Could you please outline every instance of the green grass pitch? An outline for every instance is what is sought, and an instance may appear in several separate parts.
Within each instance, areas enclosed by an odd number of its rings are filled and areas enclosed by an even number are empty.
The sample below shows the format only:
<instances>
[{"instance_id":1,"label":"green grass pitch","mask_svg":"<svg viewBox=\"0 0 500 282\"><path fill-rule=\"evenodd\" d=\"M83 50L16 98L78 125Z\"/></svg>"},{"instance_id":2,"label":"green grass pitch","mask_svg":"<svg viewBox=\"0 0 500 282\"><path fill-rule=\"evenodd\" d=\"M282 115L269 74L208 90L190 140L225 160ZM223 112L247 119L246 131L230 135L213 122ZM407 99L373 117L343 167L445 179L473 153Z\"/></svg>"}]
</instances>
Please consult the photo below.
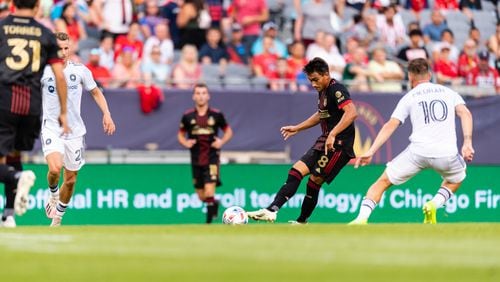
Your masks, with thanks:
<instances>
[{"instance_id":1,"label":"green grass pitch","mask_svg":"<svg viewBox=\"0 0 500 282\"><path fill-rule=\"evenodd\" d=\"M350 226L334 224L311 224L304 226L294 226L282 224L262 224L253 222L245 226L201 225L130 226L66 226L56 229L45 227L19 227L15 229L0 229L0 281L22 281L26 282L57 281L223 281L239 282L244 281L382 281L472 281L477 282L500 281L500 224L444 224L432 226L417 224L377 224L365 226Z\"/></svg>"}]
</instances>

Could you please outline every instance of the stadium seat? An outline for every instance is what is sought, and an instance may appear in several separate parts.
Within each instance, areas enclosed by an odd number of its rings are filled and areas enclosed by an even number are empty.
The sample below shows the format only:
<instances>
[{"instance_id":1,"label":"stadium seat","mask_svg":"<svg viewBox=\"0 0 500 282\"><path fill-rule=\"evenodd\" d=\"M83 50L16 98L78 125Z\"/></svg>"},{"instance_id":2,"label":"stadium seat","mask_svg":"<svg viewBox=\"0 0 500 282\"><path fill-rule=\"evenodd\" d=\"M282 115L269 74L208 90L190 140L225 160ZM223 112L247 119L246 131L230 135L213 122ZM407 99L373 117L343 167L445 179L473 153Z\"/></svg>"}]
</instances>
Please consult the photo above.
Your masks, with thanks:
<instances>
[{"instance_id":1,"label":"stadium seat","mask_svg":"<svg viewBox=\"0 0 500 282\"><path fill-rule=\"evenodd\" d=\"M247 65L230 63L226 66L225 75L228 76L233 76L249 78L251 76L251 72L250 68Z\"/></svg>"},{"instance_id":2,"label":"stadium seat","mask_svg":"<svg viewBox=\"0 0 500 282\"><path fill-rule=\"evenodd\" d=\"M90 50L94 48L99 48L100 43L97 39L91 38L85 38L87 39L83 39L79 40L78 45L78 47L79 51L86 50Z\"/></svg>"},{"instance_id":3,"label":"stadium seat","mask_svg":"<svg viewBox=\"0 0 500 282\"><path fill-rule=\"evenodd\" d=\"M203 64L202 67L202 73L201 80L205 83L206 83L209 88L214 89L221 89L222 87L222 83L221 78L223 75L221 74L220 67L218 64Z\"/></svg>"}]
</instances>

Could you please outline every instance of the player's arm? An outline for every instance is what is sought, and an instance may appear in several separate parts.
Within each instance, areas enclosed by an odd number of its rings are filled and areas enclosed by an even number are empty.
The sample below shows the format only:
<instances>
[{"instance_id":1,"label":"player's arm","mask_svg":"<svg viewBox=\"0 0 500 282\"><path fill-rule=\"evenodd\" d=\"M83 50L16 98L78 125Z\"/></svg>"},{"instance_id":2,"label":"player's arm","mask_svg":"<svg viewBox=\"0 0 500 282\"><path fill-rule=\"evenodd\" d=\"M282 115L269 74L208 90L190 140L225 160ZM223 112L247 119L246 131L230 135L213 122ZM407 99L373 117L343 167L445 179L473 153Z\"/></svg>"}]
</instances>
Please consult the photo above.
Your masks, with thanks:
<instances>
[{"instance_id":1,"label":"player's arm","mask_svg":"<svg viewBox=\"0 0 500 282\"><path fill-rule=\"evenodd\" d=\"M93 88L90 92L101 111L103 115L103 126L104 132L108 135L112 135L115 131L116 128L113 120L111 116L107 102L101 90L97 87Z\"/></svg>"},{"instance_id":2,"label":"player's arm","mask_svg":"<svg viewBox=\"0 0 500 282\"><path fill-rule=\"evenodd\" d=\"M337 124L330 132L325 143L325 156L329 150L333 150L333 147L336 136L344 130L354 122L358 115L354 103L350 102L345 104L342 108L344 112L341 119Z\"/></svg>"},{"instance_id":3,"label":"player's arm","mask_svg":"<svg viewBox=\"0 0 500 282\"><path fill-rule=\"evenodd\" d=\"M229 141L233 136L233 132L230 126L226 126L223 131L224 133L221 139L216 137L214 142L210 145L213 147L217 149L219 149Z\"/></svg>"},{"instance_id":4,"label":"player's arm","mask_svg":"<svg viewBox=\"0 0 500 282\"><path fill-rule=\"evenodd\" d=\"M460 104L455 107L456 114L460 118L462 127L463 137L462 155L465 160L470 162L473 158L475 152L472 145L473 120L471 112L468 109L464 104Z\"/></svg>"},{"instance_id":5,"label":"player's arm","mask_svg":"<svg viewBox=\"0 0 500 282\"><path fill-rule=\"evenodd\" d=\"M379 132L373 143L369 149L361 157L357 159L355 166L356 169L359 165L364 166L370 163L373 156L380 148L392 135L395 131L400 125L401 121L395 118L390 118L389 122L386 122Z\"/></svg>"},{"instance_id":6,"label":"player's arm","mask_svg":"<svg viewBox=\"0 0 500 282\"><path fill-rule=\"evenodd\" d=\"M64 134L68 134L70 131L67 121L67 85L63 71L64 69L64 64L61 62L56 62L52 64L51 63L51 67L55 77L56 86L56 90L59 100L60 106L60 110L59 121L62 128Z\"/></svg>"},{"instance_id":7,"label":"player's arm","mask_svg":"<svg viewBox=\"0 0 500 282\"><path fill-rule=\"evenodd\" d=\"M293 136L299 132L310 128L316 126L320 121L319 113L317 112L316 112L304 121L296 125L290 126L285 126L280 129L281 133L285 140Z\"/></svg>"},{"instance_id":8,"label":"player's arm","mask_svg":"<svg viewBox=\"0 0 500 282\"><path fill-rule=\"evenodd\" d=\"M178 142L184 147L188 149L192 148L196 142L196 140L192 139L187 139L186 136L185 132L183 130L179 130L177 136Z\"/></svg>"}]
</instances>

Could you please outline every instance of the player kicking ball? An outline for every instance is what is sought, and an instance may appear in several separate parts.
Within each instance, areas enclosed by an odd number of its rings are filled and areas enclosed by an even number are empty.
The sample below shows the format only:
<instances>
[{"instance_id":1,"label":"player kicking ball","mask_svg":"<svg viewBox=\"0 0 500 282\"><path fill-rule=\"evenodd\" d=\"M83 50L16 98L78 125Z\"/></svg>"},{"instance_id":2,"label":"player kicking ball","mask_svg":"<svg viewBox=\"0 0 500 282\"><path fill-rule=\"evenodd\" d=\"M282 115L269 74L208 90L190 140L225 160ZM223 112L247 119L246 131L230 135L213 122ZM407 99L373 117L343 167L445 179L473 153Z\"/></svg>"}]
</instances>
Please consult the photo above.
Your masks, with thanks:
<instances>
[{"instance_id":1,"label":"player kicking ball","mask_svg":"<svg viewBox=\"0 0 500 282\"><path fill-rule=\"evenodd\" d=\"M461 96L447 87L429 82L431 78L430 68L426 59L415 59L409 63L408 70L412 89L398 103L390 119L382 128L368 151L357 159L355 167L366 165L370 163L374 154L390 137L399 126L410 116L412 127L412 133L409 138L411 144L392 161L387 164L387 168L380 177L368 190L366 195L361 204L359 215L350 224L356 225L367 223L370 215L380 200L384 192L393 185L399 185L404 183L423 169L432 168L442 176L443 181L435 196L423 206L424 223L431 224L436 224L436 209L442 207L446 202L459 188L466 175L466 165L464 161L472 161L474 153L472 141L473 118ZM458 154L455 126L455 115L460 117L464 140L461 152L462 156Z\"/></svg>"},{"instance_id":2,"label":"player kicking ball","mask_svg":"<svg viewBox=\"0 0 500 282\"><path fill-rule=\"evenodd\" d=\"M320 188L324 182L330 184L341 170L354 156L353 146L355 134L354 121L357 116L356 108L345 86L330 77L328 64L320 58L315 58L305 65L303 69L313 88L318 91L318 110L307 119L298 125L281 127L281 133L286 140L299 132L320 124L322 133L315 143L289 171L287 180L276 195L272 203L266 208L247 213L249 217L255 220L270 221L275 221L279 210L288 200L294 196L303 178L310 174L307 186L306 194L303 201L300 214L296 221L291 221L292 224L305 224L317 205Z\"/></svg>"},{"instance_id":3,"label":"player kicking ball","mask_svg":"<svg viewBox=\"0 0 500 282\"><path fill-rule=\"evenodd\" d=\"M64 73L68 88L68 122L72 131L68 134L63 136L58 123L59 104L57 102L54 74L50 68L46 68L42 77L43 113L41 136L42 147L49 169L47 178L50 194L45 207L47 217L52 219L51 226L60 226L67 207L73 194L78 172L84 164L84 138L86 129L80 114L82 92L83 88L90 92L103 114L103 126L105 134L112 135L115 131L115 125L111 117L105 97L95 82L89 69L83 65L69 61L69 36L65 33L56 33L57 42L61 50L65 66ZM60 189L58 184L62 169L63 171L63 182Z\"/></svg>"}]
</instances>

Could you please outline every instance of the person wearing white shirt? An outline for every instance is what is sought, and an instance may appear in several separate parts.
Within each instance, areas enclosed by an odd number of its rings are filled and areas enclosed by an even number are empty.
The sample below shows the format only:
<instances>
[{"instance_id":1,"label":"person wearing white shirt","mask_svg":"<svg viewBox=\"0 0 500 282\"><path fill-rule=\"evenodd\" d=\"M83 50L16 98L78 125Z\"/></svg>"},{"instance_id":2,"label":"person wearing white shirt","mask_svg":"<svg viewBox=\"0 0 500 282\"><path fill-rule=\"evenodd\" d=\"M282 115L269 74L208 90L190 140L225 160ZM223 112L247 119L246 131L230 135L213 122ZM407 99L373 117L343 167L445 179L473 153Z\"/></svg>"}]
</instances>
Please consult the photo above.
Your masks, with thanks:
<instances>
[{"instance_id":1,"label":"person wearing white shirt","mask_svg":"<svg viewBox=\"0 0 500 282\"><path fill-rule=\"evenodd\" d=\"M174 48L173 41L170 39L168 26L166 22L164 23L160 23L155 26L155 35L148 38L144 44L143 53L143 57L145 62L150 63L152 59L150 57L152 50L155 46L159 46L161 52L161 56L160 60L162 64L172 64L174 55Z\"/></svg>"},{"instance_id":2,"label":"person wearing white shirt","mask_svg":"<svg viewBox=\"0 0 500 282\"><path fill-rule=\"evenodd\" d=\"M379 132L371 147L356 161L355 168L369 164L377 151L390 137L399 126L409 117L412 125L412 132L409 138L411 144L387 165L386 169L380 177L368 190L366 196L362 202L358 216L349 224L366 224L370 215L386 190L393 185L399 185L404 183L423 169L431 168L441 175L443 179L441 186L433 198L423 205L424 223L436 224L436 209L441 207L459 188L466 175L466 165L464 159L469 162L473 160L474 152L472 141L473 118L461 96L447 87L429 82L431 78L430 67L427 60L421 58L410 61L408 68L409 78L412 88L399 102L390 119ZM458 152L455 128L455 116L460 117L464 140L460 156Z\"/></svg>"},{"instance_id":3,"label":"person wearing white shirt","mask_svg":"<svg viewBox=\"0 0 500 282\"><path fill-rule=\"evenodd\" d=\"M60 128L58 117L60 111L55 84L54 74L50 68L45 68L41 81L42 91L42 105L43 111L41 135L42 149L49 168L47 179L50 191L50 195L45 207L47 216L52 219L51 226L59 226L73 193L78 172L85 162L84 157L84 137L86 129L80 113L82 93L83 88L92 95L103 114L102 122L105 134L112 135L115 130L115 125L111 117L105 97L94 80L90 71L86 66L69 61L69 36L65 33L60 32L55 34L65 64L64 73L68 88L67 115L71 132L63 135ZM63 182L60 190L58 186L61 170L64 170Z\"/></svg>"}]
</instances>

